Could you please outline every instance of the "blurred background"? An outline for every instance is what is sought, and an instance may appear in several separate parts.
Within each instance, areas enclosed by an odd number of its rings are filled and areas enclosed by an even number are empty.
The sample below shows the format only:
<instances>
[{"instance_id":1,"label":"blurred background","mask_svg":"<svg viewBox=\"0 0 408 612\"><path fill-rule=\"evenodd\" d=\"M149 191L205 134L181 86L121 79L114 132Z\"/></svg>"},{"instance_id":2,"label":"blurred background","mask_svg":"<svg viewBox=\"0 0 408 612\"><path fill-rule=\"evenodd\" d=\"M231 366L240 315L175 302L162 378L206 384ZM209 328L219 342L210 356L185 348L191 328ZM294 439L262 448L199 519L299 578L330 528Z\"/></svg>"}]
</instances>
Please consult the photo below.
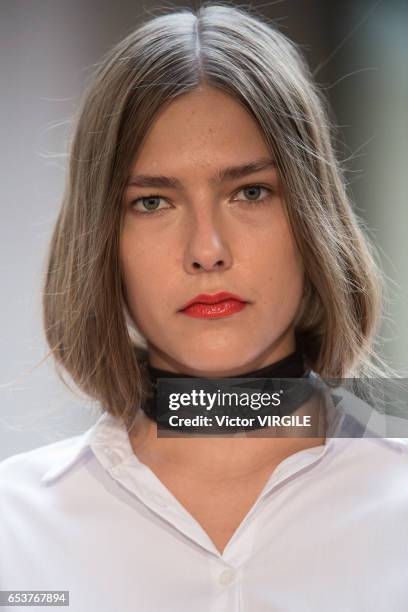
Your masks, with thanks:
<instances>
[{"instance_id":1,"label":"blurred background","mask_svg":"<svg viewBox=\"0 0 408 612\"><path fill-rule=\"evenodd\" d=\"M1 129L2 133L0 199L1 212L0 241L2 252L0 267L2 294L2 314L0 328L0 459L81 432L91 426L99 414L98 408L83 397L72 395L58 379L50 359L39 365L47 352L41 321L41 287L46 249L59 208L64 179L66 140L72 125L72 117L87 78L103 54L147 17L172 7L196 7L194 2L139 2L135 0L0 0ZM261 2L251 2L258 14L274 20L280 29L301 47L307 58L317 81L328 97L339 129L337 147L340 158L346 161L349 190L358 213L364 220L380 253L388 287L388 307L381 334L381 354L400 374L408 376L408 82L408 2L400 0L347 0L328 2L324 0L292 0Z\"/></svg>"}]
</instances>

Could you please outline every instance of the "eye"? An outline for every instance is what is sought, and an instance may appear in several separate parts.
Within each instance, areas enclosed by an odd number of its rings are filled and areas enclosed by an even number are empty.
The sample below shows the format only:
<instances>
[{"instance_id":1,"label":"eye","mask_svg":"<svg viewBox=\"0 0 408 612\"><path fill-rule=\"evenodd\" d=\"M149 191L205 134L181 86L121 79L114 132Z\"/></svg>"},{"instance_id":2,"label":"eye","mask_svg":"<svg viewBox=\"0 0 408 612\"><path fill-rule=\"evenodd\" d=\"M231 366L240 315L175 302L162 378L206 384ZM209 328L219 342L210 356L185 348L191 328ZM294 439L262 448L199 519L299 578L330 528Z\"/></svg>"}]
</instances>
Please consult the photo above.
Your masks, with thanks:
<instances>
[{"instance_id":1,"label":"eye","mask_svg":"<svg viewBox=\"0 0 408 612\"><path fill-rule=\"evenodd\" d=\"M264 203L273 193L273 189L257 184L253 184L242 187L235 195L233 201L241 201L245 203L260 204ZM160 213L167 208L160 207L160 204L164 202L164 198L158 195L153 194L141 197L131 200L130 207L138 213L136 214L149 215ZM240 194L243 194L241 198Z\"/></svg>"},{"instance_id":2,"label":"eye","mask_svg":"<svg viewBox=\"0 0 408 612\"><path fill-rule=\"evenodd\" d=\"M159 208L160 204L163 199L161 196L155 195L150 195L134 199L131 203L131 207L136 210L137 213L142 214L152 214L156 212L160 212L164 208ZM139 205L139 209L135 208Z\"/></svg>"},{"instance_id":3,"label":"eye","mask_svg":"<svg viewBox=\"0 0 408 612\"><path fill-rule=\"evenodd\" d=\"M263 186L258 184L253 184L242 187L235 195L234 200L256 203L261 203L265 201L272 193L272 189ZM243 194L243 197L240 197L240 194Z\"/></svg>"}]
</instances>

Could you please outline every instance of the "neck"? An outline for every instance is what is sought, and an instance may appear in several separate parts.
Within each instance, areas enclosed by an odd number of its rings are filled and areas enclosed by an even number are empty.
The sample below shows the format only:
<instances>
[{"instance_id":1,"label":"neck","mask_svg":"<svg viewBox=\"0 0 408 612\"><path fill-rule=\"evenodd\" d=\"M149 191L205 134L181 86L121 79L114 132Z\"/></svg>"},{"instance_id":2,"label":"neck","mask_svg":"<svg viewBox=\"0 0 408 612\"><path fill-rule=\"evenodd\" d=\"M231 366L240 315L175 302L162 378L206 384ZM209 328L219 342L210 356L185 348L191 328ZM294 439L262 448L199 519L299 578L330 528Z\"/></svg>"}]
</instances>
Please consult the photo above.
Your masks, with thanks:
<instances>
[{"instance_id":1,"label":"neck","mask_svg":"<svg viewBox=\"0 0 408 612\"><path fill-rule=\"evenodd\" d=\"M144 411L139 411L134 428L129 434L131 445L137 457L152 469L171 474L177 473L188 480L198 478L206 482L226 482L249 477L254 474L272 470L277 464L290 455L304 449L325 444L325 437L322 430L317 431L314 437L258 437L256 431L247 433L244 438L242 434L231 437L179 437L169 438L157 436L157 424L145 415ZM294 414L317 414L321 407L311 404L300 409Z\"/></svg>"},{"instance_id":2,"label":"neck","mask_svg":"<svg viewBox=\"0 0 408 612\"><path fill-rule=\"evenodd\" d=\"M198 369L190 363L180 363L171 357L160 352L155 347L149 348L147 356L142 357L137 355L138 360L150 370L149 374L156 371L164 376L203 378L220 378L245 377L251 373L277 367L278 371L276 375L280 376L281 367L284 367L283 374L288 377L297 377L301 375L287 370L291 362L296 361L298 369L300 360L303 369L303 353L302 348L296 337L282 337L272 347L267 349L250 362L228 367L224 362L221 368L215 366L215 362L211 362L211 366L203 366Z\"/></svg>"},{"instance_id":3,"label":"neck","mask_svg":"<svg viewBox=\"0 0 408 612\"><path fill-rule=\"evenodd\" d=\"M310 370L305 366L303 354L300 348L296 348L294 351L282 358L270 364L254 369L245 368L241 373L228 374L227 376L223 375L211 376L218 378L230 378L234 377L253 378L299 378L303 376L306 370ZM157 378L164 377L179 378L204 378L204 376L196 376L186 372L175 372L154 366L148 361L143 364L147 371L147 374L154 383Z\"/></svg>"},{"instance_id":4,"label":"neck","mask_svg":"<svg viewBox=\"0 0 408 612\"><path fill-rule=\"evenodd\" d=\"M308 378L310 373L310 368L305 368L304 359L301 350L297 349L285 357L273 363L256 370L247 370L238 377L241 379L255 379L259 378L274 379ZM144 365L145 375L148 379L151 385L152 391L152 395L143 403L142 408L146 415L157 423L161 423L162 427L166 428L166 419L160 418L167 409L162 404L160 409L156 401L158 385L158 379L198 378L185 373L176 373L154 367L147 361ZM310 394L310 390L306 384L302 394L297 393L298 397L296 402L292 402L291 409L291 414L307 399ZM188 409L184 409L178 414L186 417L194 416ZM226 433L232 431L228 427L220 428L219 426L218 433ZM243 408L241 417L250 416L250 411ZM250 429L259 429L261 426L258 421ZM201 433L206 434L205 426ZM280 387L285 387L283 381ZM224 376L225 379L232 378ZM171 430L170 425L167 429Z\"/></svg>"},{"instance_id":5,"label":"neck","mask_svg":"<svg viewBox=\"0 0 408 612\"><path fill-rule=\"evenodd\" d=\"M188 479L199 478L208 482L227 481L249 477L254 474L269 471L287 456L305 448L324 444L324 437L321 431L316 433L316 437L302 438L298 436L285 437L289 433L281 428L276 437L259 437L259 430L236 434L231 437L197 437L193 436L171 437L158 437L154 411L149 413L148 407L144 406L143 410L139 410L134 427L128 436L135 453L142 462L150 466L154 470L176 472ZM296 351L290 355L268 366L239 375L250 378L264 377L299 378L311 371L304 367L300 351ZM152 384L159 377L184 378L188 375L158 369L147 364L147 370ZM310 414L319 409L315 404L315 399L311 398L295 410L294 414Z\"/></svg>"}]
</instances>

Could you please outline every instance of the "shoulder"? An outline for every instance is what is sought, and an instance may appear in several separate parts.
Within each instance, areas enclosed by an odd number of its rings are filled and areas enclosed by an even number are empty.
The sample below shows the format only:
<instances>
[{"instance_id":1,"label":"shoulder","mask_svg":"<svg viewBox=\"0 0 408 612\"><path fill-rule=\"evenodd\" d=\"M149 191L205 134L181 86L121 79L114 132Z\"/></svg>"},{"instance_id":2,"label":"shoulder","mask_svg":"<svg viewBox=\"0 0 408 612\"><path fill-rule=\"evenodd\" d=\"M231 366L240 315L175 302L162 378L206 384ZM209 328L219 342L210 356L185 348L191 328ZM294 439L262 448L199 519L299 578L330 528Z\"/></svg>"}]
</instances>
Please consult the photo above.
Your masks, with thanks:
<instances>
[{"instance_id":1,"label":"shoulder","mask_svg":"<svg viewBox=\"0 0 408 612\"><path fill-rule=\"evenodd\" d=\"M16 454L0 462L0 500L2 520L0 522L0 539L4 544L4 550L11 550L19 543L22 550L26 550L24 541L26 537L41 534L44 539L48 537L48 526L55 520L59 524L59 517L64 516L65 509L78 498L79 493L82 489L82 480L86 472L82 470L73 470L70 477L60 480L56 486L49 486L49 476L54 474L55 470L62 471L75 463L80 454L78 450L84 451L87 447L83 443L83 434L40 446L34 449Z\"/></svg>"},{"instance_id":2,"label":"shoulder","mask_svg":"<svg viewBox=\"0 0 408 612\"><path fill-rule=\"evenodd\" d=\"M403 438L365 437L355 438L341 438L333 439L333 446L332 461L329 465L331 480L335 480L340 490L354 491L355 499L365 498L374 500L379 508L388 507L394 511L397 507L404 510L405 514L408 507L408 440Z\"/></svg>"},{"instance_id":3,"label":"shoulder","mask_svg":"<svg viewBox=\"0 0 408 612\"><path fill-rule=\"evenodd\" d=\"M29 485L40 485L42 479L48 471L56 465L68 459L74 452L81 438L81 434L41 446L31 450L15 454L1 461L0 462L0 495L4 494L7 490L20 488Z\"/></svg>"},{"instance_id":4,"label":"shoulder","mask_svg":"<svg viewBox=\"0 0 408 612\"><path fill-rule=\"evenodd\" d=\"M408 452L408 406L405 406L405 397L401 403L399 388L393 381L388 386L388 379L370 395L370 386L366 389L371 400L366 401L342 386L330 387L315 373L316 381L321 385L325 395L330 416L334 425L333 432L335 436L347 438L382 439L382 449L392 449L404 454ZM394 407L392 399L395 395L396 401Z\"/></svg>"}]
</instances>

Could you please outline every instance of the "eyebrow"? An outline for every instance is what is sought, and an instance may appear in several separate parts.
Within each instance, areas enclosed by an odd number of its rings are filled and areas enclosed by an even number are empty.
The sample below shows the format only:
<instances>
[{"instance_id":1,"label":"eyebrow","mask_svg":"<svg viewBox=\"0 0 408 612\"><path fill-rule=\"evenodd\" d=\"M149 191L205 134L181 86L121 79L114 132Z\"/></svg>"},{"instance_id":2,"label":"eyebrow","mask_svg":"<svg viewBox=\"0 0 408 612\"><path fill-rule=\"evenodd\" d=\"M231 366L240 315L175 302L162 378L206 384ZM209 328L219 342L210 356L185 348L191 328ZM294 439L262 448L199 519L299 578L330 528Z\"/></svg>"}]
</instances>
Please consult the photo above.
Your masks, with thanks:
<instances>
[{"instance_id":1,"label":"eyebrow","mask_svg":"<svg viewBox=\"0 0 408 612\"><path fill-rule=\"evenodd\" d=\"M217 171L214 176L210 178L210 183L220 183L226 181L236 180L257 172L267 169L276 167L276 162L271 158L262 158L240 165L226 167ZM183 189L183 183L178 179L174 177L148 175L144 174L131 176L126 186L168 188Z\"/></svg>"}]
</instances>

